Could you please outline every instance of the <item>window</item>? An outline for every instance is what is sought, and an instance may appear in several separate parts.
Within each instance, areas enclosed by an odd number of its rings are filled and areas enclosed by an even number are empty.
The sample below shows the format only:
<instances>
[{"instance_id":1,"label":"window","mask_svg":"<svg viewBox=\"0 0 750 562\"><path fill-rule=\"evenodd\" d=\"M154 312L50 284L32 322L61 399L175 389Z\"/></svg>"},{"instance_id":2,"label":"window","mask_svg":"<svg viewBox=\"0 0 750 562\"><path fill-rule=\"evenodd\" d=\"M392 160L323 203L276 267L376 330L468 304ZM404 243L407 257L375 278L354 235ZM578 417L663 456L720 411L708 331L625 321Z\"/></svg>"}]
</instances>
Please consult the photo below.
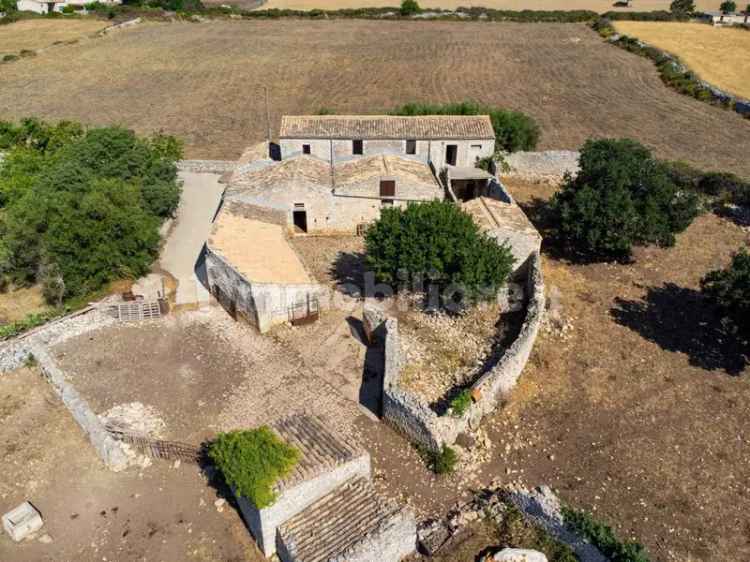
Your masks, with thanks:
<instances>
[{"instance_id":1,"label":"window","mask_svg":"<svg viewBox=\"0 0 750 562\"><path fill-rule=\"evenodd\" d=\"M416 140L407 140L406 143L406 154L411 155L417 154L416 153Z\"/></svg>"},{"instance_id":2,"label":"window","mask_svg":"<svg viewBox=\"0 0 750 562\"><path fill-rule=\"evenodd\" d=\"M353 155L362 155L363 153L363 141L361 140L353 140L352 151Z\"/></svg>"},{"instance_id":3,"label":"window","mask_svg":"<svg viewBox=\"0 0 750 562\"><path fill-rule=\"evenodd\" d=\"M385 199L381 201L381 206L384 207L388 207L393 206L394 203L393 200L387 199Z\"/></svg>"},{"instance_id":4,"label":"window","mask_svg":"<svg viewBox=\"0 0 750 562\"><path fill-rule=\"evenodd\" d=\"M380 197L395 197L395 180L380 180Z\"/></svg>"},{"instance_id":5,"label":"window","mask_svg":"<svg viewBox=\"0 0 750 562\"><path fill-rule=\"evenodd\" d=\"M311 152L311 146L308 144L303 144L302 146L302 150L303 154L310 154Z\"/></svg>"},{"instance_id":6,"label":"window","mask_svg":"<svg viewBox=\"0 0 750 562\"><path fill-rule=\"evenodd\" d=\"M471 149L473 150L477 150L477 151L482 149L482 145L480 144L474 144L476 145L471 145Z\"/></svg>"}]
</instances>

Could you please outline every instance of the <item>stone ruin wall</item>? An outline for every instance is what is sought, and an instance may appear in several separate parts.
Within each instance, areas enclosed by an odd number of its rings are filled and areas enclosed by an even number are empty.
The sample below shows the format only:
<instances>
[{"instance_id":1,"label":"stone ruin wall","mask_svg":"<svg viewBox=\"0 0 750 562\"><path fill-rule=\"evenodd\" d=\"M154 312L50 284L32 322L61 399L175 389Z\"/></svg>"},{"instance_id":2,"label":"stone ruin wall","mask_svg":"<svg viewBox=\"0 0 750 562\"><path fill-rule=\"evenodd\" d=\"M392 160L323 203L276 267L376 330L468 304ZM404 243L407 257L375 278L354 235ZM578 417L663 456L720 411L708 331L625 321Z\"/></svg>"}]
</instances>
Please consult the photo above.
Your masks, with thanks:
<instances>
[{"instance_id":1,"label":"stone ruin wall","mask_svg":"<svg viewBox=\"0 0 750 562\"><path fill-rule=\"evenodd\" d=\"M438 450L444 445L452 445L460 434L477 426L484 416L494 411L500 401L515 385L528 360L542 322L545 305L544 286L539 253L534 253L529 259L525 284L528 297L524 322L517 338L492 368L475 382L471 389L475 400L463 416L438 416L424 400L400 386L399 382L402 364L399 342L398 324L396 319L390 318L384 323L385 355L385 370L383 384L383 417L413 441L433 450Z\"/></svg>"}]
</instances>

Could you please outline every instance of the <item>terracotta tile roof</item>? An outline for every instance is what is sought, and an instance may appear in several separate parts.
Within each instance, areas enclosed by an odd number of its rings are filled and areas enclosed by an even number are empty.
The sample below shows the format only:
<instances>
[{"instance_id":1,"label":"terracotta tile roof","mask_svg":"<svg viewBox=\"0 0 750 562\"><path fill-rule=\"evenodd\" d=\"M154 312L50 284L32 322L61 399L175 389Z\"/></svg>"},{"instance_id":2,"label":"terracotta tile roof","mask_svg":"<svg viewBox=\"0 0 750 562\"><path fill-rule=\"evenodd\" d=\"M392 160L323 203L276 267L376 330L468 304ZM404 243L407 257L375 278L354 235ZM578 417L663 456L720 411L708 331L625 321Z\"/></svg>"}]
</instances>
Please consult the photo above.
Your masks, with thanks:
<instances>
[{"instance_id":1,"label":"terracotta tile roof","mask_svg":"<svg viewBox=\"0 0 750 562\"><path fill-rule=\"evenodd\" d=\"M362 158L335 164L335 181L337 187L360 182L373 177L395 177L402 180L420 184L437 185L436 180L428 164L422 161L405 158L395 155L374 155L376 156Z\"/></svg>"},{"instance_id":2,"label":"terracotta tile roof","mask_svg":"<svg viewBox=\"0 0 750 562\"><path fill-rule=\"evenodd\" d=\"M283 116L280 131L280 138L363 139L406 139L429 140L454 139L494 139L494 132L489 116L485 115L473 116L452 116L448 115L428 116L402 116L364 115L360 116L324 115L322 116Z\"/></svg>"}]
</instances>

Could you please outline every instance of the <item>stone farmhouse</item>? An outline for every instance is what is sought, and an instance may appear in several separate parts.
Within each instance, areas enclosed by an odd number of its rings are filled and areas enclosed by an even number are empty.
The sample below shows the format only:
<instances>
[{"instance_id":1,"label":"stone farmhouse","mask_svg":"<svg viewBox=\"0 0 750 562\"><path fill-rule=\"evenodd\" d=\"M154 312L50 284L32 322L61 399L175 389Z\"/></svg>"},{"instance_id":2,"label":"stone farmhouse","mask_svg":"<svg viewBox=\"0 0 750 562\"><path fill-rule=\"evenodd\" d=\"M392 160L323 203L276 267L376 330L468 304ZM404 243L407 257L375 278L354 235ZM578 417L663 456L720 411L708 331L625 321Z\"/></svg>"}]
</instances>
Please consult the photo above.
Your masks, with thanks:
<instances>
[{"instance_id":1,"label":"stone farmhouse","mask_svg":"<svg viewBox=\"0 0 750 562\"><path fill-rule=\"evenodd\" d=\"M277 159L272 159L268 144L246 150L228 176L222 203L213 225L206 252L206 273L210 291L233 317L244 320L264 332L277 323L314 319L327 305L325 288L315 281L286 239L291 236L312 235L363 234L368 224L378 219L383 208L434 200L451 199L485 222L491 217L494 233L502 232L503 241L508 240L520 265L538 245L538 236L533 229L519 228L511 201L488 204L480 203L488 197L503 198L496 176L474 166L478 160L495 154L494 133L489 116L287 116L282 119ZM506 204L509 212L496 208Z\"/></svg>"},{"instance_id":2,"label":"stone farmhouse","mask_svg":"<svg viewBox=\"0 0 750 562\"><path fill-rule=\"evenodd\" d=\"M43 0L18 0L16 8L20 11L29 11L41 14L46 14L56 12L62 12L65 7L69 5L82 8L87 3L83 0L75 0L71 1L65 0L53 0L49 1ZM123 0L99 0L104 4L121 4Z\"/></svg>"},{"instance_id":3,"label":"stone farmhouse","mask_svg":"<svg viewBox=\"0 0 750 562\"><path fill-rule=\"evenodd\" d=\"M750 24L750 11L742 13L738 12L708 11L704 13L704 17L710 19L712 24L716 26L746 25Z\"/></svg>"}]
</instances>

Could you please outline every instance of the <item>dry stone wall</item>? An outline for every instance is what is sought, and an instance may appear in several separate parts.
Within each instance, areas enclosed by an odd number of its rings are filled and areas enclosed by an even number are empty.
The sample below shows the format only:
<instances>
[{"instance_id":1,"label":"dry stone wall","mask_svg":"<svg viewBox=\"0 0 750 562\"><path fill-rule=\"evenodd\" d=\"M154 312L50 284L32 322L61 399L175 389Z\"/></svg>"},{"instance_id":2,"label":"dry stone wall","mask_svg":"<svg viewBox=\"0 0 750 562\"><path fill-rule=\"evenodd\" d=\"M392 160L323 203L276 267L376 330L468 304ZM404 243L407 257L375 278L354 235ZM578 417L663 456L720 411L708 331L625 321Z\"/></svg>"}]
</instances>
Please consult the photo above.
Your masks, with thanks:
<instances>
[{"instance_id":1,"label":"dry stone wall","mask_svg":"<svg viewBox=\"0 0 750 562\"><path fill-rule=\"evenodd\" d=\"M199 173L223 173L233 171L237 165L237 161L211 160L182 160L177 162L177 166L178 170Z\"/></svg>"},{"instance_id":2,"label":"dry stone wall","mask_svg":"<svg viewBox=\"0 0 750 562\"><path fill-rule=\"evenodd\" d=\"M517 338L490 370L473 384L471 388L474 401L465 414L459 417L450 415L438 416L425 401L400 385L402 361L400 350L397 319L389 318L385 323L385 368L383 386L383 417L412 440L432 450L438 450L444 445L452 445L456 440L458 435L477 426L482 417L492 412L500 401L515 385L527 362L542 322L545 299L540 255L537 251L529 259L526 269L526 291L528 296L525 319Z\"/></svg>"},{"instance_id":3,"label":"dry stone wall","mask_svg":"<svg viewBox=\"0 0 750 562\"><path fill-rule=\"evenodd\" d=\"M532 182L558 182L562 180L566 172L576 176L579 170L579 161L580 153L576 151L544 151L540 152L516 152L505 156L505 161L510 168L508 172L503 172L502 176L513 177Z\"/></svg>"}]
</instances>

